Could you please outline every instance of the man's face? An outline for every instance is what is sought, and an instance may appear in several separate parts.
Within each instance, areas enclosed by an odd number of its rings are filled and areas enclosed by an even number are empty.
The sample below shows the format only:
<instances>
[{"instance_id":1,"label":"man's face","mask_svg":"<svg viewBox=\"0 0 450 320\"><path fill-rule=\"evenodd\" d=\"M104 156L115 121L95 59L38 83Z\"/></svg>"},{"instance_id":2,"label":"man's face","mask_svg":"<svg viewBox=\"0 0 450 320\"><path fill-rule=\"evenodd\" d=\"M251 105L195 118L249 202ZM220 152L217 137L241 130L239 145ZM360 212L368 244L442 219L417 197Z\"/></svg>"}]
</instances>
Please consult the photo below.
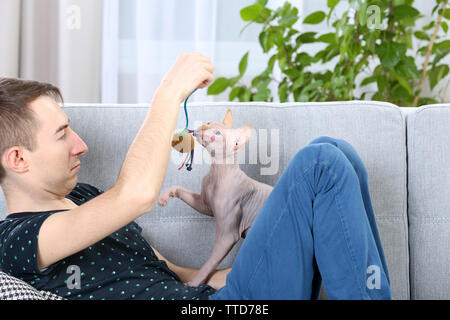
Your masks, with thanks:
<instances>
[{"instance_id":1,"label":"man's face","mask_svg":"<svg viewBox=\"0 0 450 320\"><path fill-rule=\"evenodd\" d=\"M37 147L34 152L29 152L29 172L34 184L39 188L44 188L48 191L56 193L69 193L76 185L78 179L77 174L80 161L78 157L88 152L88 147L84 142L70 127L68 118L56 101L51 98L46 96L42 96L31 103L29 106L35 113L35 117L39 120L40 128L37 133Z\"/></svg>"}]
</instances>

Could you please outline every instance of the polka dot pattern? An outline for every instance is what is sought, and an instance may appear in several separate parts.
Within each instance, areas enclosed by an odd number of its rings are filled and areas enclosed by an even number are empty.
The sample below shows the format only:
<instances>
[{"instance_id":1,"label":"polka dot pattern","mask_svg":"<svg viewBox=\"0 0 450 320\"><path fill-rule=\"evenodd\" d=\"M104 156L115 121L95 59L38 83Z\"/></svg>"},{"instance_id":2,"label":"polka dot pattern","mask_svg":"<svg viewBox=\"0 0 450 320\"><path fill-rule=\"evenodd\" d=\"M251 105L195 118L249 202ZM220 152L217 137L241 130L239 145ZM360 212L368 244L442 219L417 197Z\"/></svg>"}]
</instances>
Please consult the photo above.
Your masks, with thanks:
<instances>
[{"instance_id":1,"label":"polka dot pattern","mask_svg":"<svg viewBox=\"0 0 450 320\"><path fill-rule=\"evenodd\" d=\"M50 291L67 299L96 300L126 299L167 300L195 300L206 299L216 291L208 285L202 285L198 287L188 287L183 284L175 273L170 270L165 262L158 259L151 247L141 234L142 230L139 225L133 222L118 230L107 237L83 250L58 262L44 270L39 270L36 256L38 235L40 227L46 218L59 211L27 212L17 213L0 222L0 269L30 284L40 290ZM80 205L99 195L102 191L88 184L79 183L67 198ZM80 271L78 284L73 269L68 266L78 266Z\"/></svg>"}]
</instances>

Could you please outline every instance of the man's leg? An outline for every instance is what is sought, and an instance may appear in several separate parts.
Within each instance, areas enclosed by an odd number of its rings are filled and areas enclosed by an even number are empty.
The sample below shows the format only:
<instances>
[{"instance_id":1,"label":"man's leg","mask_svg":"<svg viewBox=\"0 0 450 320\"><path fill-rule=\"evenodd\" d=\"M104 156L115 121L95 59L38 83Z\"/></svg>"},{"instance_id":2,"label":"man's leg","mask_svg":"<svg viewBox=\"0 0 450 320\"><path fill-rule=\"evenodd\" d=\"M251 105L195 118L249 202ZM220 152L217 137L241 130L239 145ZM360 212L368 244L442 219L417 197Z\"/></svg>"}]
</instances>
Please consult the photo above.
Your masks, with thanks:
<instances>
[{"instance_id":1,"label":"man's leg","mask_svg":"<svg viewBox=\"0 0 450 320\"><path fill-rule=\"evenodd\" d=\"M367 191L360 187L360 180L350 160L335 144L328 141L309 144L297 153L286 168L260 212L248 234L228 275L226 286L210 297L212 299L305 299L316 298L319 271L330 299L390 299L391 295L388 275L385 269L383 252L378 250L377 241L378 235L368 218L374 212L366 212L362 194Z\"/></svg>"},{"instance_id":2,"label":"man's leg","mask_svg":"<svg viewBox=\"0 0 450 320\"><path fill-rule=\"evenodd\" d=\"M310 144L319 143L330 143L334 145L342 151L352 165L358 177L360 185L362 198L369 223L377 248L380 254L380 259L382 263L382 266L389 282L389 274L378 230L375 219L375 216L371 201L368 182L368 174L362 160L352 145L343 139L338 139L325 136L317 138L310 142Z\"/></svg>"}]
</instances>

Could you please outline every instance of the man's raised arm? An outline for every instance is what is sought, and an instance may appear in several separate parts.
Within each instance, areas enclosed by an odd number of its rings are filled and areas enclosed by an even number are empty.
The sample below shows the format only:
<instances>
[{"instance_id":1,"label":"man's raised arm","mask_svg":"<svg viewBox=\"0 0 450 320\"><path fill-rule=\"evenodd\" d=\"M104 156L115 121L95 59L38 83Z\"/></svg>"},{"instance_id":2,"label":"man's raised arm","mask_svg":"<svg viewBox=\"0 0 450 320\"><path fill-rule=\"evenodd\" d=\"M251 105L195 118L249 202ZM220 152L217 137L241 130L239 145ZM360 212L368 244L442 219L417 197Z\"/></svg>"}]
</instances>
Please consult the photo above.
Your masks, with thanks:
<instances>
[{"instance_id":1,"label":"man's raised arm","mask_svg":"<svg viewBox=\"0 0 450 320\"><path fill-rule=\"evenodd\" d=\"M128 152L121 169L116 183L112 188L88 202L70 211L55 213L45 220L40 229L38 241L38 266L42 269L97 242L134 220L146 212L150 211L154 205L164 180L169 158L172 135L175 128L181 102L193 91L198 88L204 88L212 82L214 68L209 59L198 53L189 53L180 55L171 69L167 74L153 97L150 109L141 127Z\"/></svg>"}]
</instances>

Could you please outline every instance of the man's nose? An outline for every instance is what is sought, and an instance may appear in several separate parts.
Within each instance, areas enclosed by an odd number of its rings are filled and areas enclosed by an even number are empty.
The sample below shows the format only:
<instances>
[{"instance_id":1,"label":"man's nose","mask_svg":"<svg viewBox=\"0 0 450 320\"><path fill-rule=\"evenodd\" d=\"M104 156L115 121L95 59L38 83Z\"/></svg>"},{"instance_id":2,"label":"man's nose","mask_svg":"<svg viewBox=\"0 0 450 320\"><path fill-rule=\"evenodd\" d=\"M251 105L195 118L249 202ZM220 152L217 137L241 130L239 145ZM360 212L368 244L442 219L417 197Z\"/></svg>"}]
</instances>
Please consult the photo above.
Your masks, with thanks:
<instances>
[{"instance_id":1,"label":"man's nose","mask_svg":"<svg viewBox=\"0 0 450 320\"><path fill-rule=\"evenodd\" d=\"M88 148L84 141L74 132L74 138L75 136L74 142L75 140L74 145L72 149L72 153L77 156L80 156L87 153L88 152Z\"/></svg>"}]
</instances>

